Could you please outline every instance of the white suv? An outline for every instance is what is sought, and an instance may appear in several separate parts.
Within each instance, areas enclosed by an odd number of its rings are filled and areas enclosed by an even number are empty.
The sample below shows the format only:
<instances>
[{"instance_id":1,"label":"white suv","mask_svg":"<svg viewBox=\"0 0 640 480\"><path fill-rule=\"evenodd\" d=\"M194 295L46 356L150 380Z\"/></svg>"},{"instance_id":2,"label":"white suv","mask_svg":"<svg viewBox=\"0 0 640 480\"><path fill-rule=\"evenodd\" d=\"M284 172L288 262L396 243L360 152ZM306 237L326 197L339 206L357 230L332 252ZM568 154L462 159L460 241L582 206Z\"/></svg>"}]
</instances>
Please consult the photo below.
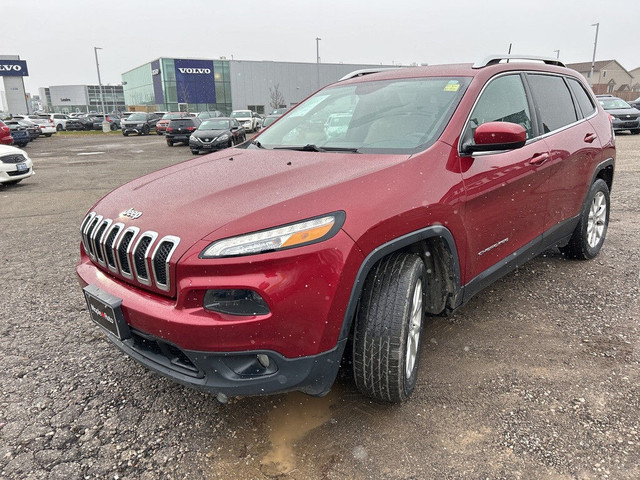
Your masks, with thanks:
<instances>
[{"instance_id":1,"label":"white suv","mask_svg":"<svg viewBox=\"0 0 640 480\"><path fill-rule=\"evenodd\" d=\"M49 114L38 114L38 117L52 120L54 124L57 131L66 130L66 121L70 118L67 114L51 113Z\"/></svg>"},{"instance_id":2,"label":"white suv","mask_svg":"<svg viewBox=\"0 0 640 480\"><path fill-rule=\"evenodd\" d=\"M258 114L250 110L233 110L230 117L235 119L244 127L245 131L250 132L254 132L258 130L261 124L261 119Z\"/></svg>"}]
</instances>

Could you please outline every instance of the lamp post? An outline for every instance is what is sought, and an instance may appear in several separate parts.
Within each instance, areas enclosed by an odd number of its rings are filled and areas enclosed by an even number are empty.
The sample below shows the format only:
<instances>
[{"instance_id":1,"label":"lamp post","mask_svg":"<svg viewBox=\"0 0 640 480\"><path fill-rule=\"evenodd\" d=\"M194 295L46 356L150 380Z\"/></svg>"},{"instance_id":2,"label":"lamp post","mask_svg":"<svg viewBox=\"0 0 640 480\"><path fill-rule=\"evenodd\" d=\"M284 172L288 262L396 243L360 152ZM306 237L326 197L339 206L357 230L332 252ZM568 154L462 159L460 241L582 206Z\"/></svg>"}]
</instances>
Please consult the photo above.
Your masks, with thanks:
<instances>
[{"instance_id":1,"label":"lamp post","mask_svg":"<svg viewBox=\"0 0 640 480\"><path fill-rule=\"evenodd\" d=\"M593 87L593 78L595 67L596 50L597 46L598 36L599 27L599 23L597 23L590 25L596 27L595 39L594 44L593 54L590 73L589 78L591 87Z\"/></svg>"},{"instance_id":2,"label":"lamp post","mask_svg":"<svg viewBox=\"0 0 640 480\"><path fill-rule=\"evenodd\" d=\"M98 77L101 103L103 116L103 120L102 124L103 132L109 131L109 125L107 121L107 116L105 111L103 91L102 87L98 57L97 50L102 49L101 47L94 47L94 51L96 63Z\"/></svg>"},{"instance_id":3,"label":"lamp post","mask_svg":"<svg viewBox=\"0 0 640 480\"><path fill-rule=\"evenodd\" d=\"M320 63L319 46L319 42L322 38L316 37L316 41L317 59L317 87L320 88Z\"/></svg>"}]
</instances>

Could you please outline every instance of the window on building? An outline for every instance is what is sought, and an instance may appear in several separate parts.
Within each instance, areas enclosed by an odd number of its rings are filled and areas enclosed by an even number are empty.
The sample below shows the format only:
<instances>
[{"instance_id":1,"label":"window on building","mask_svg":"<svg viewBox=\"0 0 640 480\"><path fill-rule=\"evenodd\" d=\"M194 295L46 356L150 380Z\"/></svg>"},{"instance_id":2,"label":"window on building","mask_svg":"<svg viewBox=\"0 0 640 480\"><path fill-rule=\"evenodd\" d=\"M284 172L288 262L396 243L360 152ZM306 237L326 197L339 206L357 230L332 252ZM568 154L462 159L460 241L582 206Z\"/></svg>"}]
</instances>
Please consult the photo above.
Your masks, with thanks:
<instances>
[{"instance_id":1,"label":"window on building","mask_svg":"<svg viewBox=\"0 0 640 480\"><path fill-rule=\"evenodd\" d=\"M265 113L265 109L264 105L248 105L247 107L248 109L257 112L255 113L263 114Z\"/></svg>"}]
</instances>

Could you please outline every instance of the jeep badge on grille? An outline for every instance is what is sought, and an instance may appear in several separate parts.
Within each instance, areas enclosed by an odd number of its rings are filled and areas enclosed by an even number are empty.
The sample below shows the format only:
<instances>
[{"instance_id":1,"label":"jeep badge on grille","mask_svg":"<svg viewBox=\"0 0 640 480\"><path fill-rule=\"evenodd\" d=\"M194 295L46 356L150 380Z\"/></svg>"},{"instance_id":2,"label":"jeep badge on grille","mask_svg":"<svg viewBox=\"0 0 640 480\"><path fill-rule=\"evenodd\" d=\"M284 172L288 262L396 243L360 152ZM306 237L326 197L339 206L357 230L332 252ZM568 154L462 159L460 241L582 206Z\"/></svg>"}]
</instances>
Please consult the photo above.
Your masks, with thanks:
<instances>
[{"instance_id":1,"label":"jeep badge on grille","mask_svg":"<svg viewBox=\"0 0 640 480\"><path fill-rule=\"evenodd\" d=\"M136 210L132 208L120 213L120 216L125 216L129 217L134 220L142 216L142 212Z\"/></svg>"}]
</instances>

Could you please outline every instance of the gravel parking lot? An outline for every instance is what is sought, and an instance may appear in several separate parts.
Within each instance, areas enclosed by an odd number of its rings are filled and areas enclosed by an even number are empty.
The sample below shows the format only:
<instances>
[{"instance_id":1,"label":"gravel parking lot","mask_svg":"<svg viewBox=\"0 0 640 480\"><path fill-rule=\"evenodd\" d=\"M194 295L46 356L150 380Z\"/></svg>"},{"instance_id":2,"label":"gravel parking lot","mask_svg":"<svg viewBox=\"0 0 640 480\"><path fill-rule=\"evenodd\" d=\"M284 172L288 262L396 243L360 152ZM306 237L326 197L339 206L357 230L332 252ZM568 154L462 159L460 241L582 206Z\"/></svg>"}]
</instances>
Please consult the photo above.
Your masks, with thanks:
<instances>
[{"instance_id":1,"label":"gravel parking lot","mask_svg":"<svg viewBox=\"0 0 640 480\"><path fill-rule=\"evenodd\" d=\"M192 391L155 375L118 352L91 321L73 270L79 253L79 226L87 210L104 194L127 180L192 157L187 147L167 147L162 137L95 133L91 135L56 135L35 141L28 146L37 174L16 186L0 187L0 343L4 366L0 374L0 478L13 479L241 479L519 479L640 479L640 135L620 135L608 239L599 257L589 262L572 262L551 250L490 287L453 315L431 319L426 327L419 383L410 402L397 406L377 405L358 394L348 374L342 375L328 396L320 399L297 394L235 399L221 406L213 395Z\"/></svg>"}]
</instances>

